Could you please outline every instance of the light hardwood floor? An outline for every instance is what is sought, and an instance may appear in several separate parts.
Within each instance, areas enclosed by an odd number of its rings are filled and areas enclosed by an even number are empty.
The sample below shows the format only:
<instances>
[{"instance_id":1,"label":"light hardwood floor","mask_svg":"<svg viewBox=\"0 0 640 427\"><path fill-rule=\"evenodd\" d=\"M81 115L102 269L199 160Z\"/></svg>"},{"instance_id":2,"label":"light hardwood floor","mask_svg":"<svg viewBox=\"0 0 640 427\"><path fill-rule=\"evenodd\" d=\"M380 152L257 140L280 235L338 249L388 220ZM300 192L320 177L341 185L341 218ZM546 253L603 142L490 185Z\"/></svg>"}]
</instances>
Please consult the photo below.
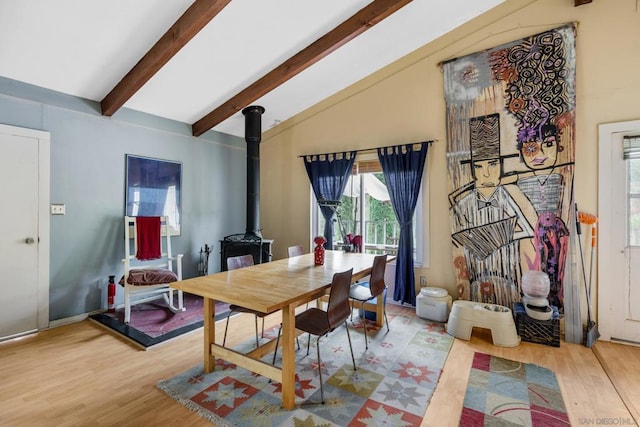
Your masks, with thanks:
<instances>
[{"instance_id":1,"label":"light hardwood floor","mask_svg":"<svg viewBox=\"0 0 640 427\"><path fill-rule=\"evenodd\" d=\"M202 362L202 329L145 351L138 348L90 321L85 321L41 332L35 335L0 344L0 426L203 426L211 424L177 403L155 387L158 380L168 378ZM562 343L560 348L524 343L515 348L502 348L492 346L489 333L476 329L470 341L455 340L436 391L424 417L423 426L458 426L473 351L479 351L514 360L534 363L550 368L557 374L572 425L591 425L604 424L603 420L615 420L615 425L633 425L632 412L637 418L640 399L640 348L599 342L594 346L605 360L614 381L610 380L593 352L584 346ZM229 332L228 340L231 344L253 337L253 317L248 315L237 315ZM388 304L389 313L415 315L414 308L401 308ZM266 317L267 325L278 324L278 314ZM619 393L631 402L628 410Z\"/></svg>"}]
</instances>

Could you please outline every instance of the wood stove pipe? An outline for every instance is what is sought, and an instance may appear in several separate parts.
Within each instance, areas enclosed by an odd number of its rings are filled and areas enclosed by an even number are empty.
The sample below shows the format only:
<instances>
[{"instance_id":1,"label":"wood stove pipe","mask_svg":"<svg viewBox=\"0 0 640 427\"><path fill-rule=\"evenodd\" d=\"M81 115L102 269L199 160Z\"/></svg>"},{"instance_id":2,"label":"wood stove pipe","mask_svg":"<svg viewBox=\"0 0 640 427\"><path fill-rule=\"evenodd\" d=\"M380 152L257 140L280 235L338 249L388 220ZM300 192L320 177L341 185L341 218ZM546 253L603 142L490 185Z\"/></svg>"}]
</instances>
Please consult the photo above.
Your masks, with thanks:
<instances>
[{"instance_id":1,"label":"wood stove pipe","mask_svg":"<svg viewBox=\"0 0 640 427\"><path fill-rule=\"evenodd\" d=\"M247 144L247 164L246 177L247 181L246 220L246 234L255 235L262 237L260 227L259 199L260 197L260 161L259 144L261 140L261 117L265 110L262 106L250 106L243 109L242 112L245 117L245 140Z\"/></svg>"}]
</instances>

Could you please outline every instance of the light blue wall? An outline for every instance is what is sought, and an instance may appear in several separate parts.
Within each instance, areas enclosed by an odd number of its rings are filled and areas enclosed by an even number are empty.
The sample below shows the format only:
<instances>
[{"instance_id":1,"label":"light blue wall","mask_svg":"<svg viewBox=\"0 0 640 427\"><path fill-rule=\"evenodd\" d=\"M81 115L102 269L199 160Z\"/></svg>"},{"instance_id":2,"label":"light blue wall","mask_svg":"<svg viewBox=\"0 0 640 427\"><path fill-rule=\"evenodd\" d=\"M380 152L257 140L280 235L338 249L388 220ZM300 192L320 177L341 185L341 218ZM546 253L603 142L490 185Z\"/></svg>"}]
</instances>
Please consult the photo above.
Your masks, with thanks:
<instances>
[{"instance_id":1,"label":"light blue wall","mask_svg":"<svg viewBox=\"0 0 640 427\"><path fill-rule=\"evenodd\" d=\"M220 271L219 240L227 234L245 232L246 174L246 144L242 138L210 131L199 138L192 137L189 125L125 109L110 118L101 116L98 103L51 91L0 77L0 123L47 131L51 133L51 203L66 204L66 216L50 216L50 320L60 319L104 308L106 304L106 284L108 275L116 275L118 280L123 273L124 235L125 154L133 154L182 162L182 235L173 238L174 252L184 254L184 278L196 276L200 248L206 243L214 246L208 271ZM118 287L117 303L123 303L122 289Z\"/></svg>"}]
</instances>

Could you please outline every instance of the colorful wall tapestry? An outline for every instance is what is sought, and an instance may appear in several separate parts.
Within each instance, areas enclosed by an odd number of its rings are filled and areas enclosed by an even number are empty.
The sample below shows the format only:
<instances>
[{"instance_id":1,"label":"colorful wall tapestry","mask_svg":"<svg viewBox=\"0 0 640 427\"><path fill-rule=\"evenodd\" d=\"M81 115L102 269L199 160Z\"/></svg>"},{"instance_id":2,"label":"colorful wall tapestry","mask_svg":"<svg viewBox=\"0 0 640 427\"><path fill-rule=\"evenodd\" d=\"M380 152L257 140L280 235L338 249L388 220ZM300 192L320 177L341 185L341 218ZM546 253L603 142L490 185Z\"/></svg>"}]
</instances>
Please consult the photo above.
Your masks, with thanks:
<instances>
[{"instance_id":1,"label":"colorful wall tapestry","mask_svg":"<svg viewBox=\"0 0 640 427\"><path fill-rule=\"evenodd\" d=\"M563 308L563 278L568 249L575 142L575 26L570 24L500 46L446 62L443 66L447 121L447 152L451 230L454 247L453 255L459 298L510 306L520 299L522 273L528 270L542 270L550 277L550 303Z\"/></svg>"}]
</instances>

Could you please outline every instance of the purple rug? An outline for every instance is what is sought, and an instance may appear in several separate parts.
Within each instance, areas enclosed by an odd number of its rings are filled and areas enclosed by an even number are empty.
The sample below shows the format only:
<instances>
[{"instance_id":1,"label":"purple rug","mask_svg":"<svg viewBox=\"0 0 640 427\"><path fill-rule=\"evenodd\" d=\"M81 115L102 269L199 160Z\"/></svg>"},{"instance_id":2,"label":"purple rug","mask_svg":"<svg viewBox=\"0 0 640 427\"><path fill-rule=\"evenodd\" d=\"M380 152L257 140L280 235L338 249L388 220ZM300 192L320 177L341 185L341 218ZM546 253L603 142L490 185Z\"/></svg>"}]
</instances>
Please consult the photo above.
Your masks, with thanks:
<instances>
[{"instance_id":1,"label":"purple rug","mask_svg":"<svg viewBox=\"0 0 640 427\"><path fill-rule=\"evenodd\" d=\"M128 325L124 323L124 308L118 309L112 313L105 312L88 316L93 320L125 336L146 348L191 331L203 326L203 300L200 296L184 293L184 301L185 311L176 313L170 312L163 299L132 306L130 321ZM228 303L216 303L216 320L226 317L228 312Z\"/></svg>"}]
</instances>

